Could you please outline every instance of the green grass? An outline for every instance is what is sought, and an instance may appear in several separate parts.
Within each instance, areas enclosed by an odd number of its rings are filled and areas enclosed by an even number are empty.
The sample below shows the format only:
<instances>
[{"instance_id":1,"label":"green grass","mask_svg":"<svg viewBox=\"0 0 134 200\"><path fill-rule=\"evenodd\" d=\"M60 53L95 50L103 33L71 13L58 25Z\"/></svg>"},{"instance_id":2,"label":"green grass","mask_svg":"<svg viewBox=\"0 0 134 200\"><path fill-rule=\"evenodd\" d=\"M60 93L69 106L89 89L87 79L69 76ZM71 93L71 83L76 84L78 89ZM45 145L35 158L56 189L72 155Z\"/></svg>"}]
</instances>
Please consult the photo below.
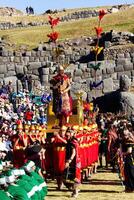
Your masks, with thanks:
<instances>
[{"instance_id":1,"label":"green grass","mask_svg":"<svg viewBox=\"0 0 134 200\"><path fill-rule=\"evenodd\" d=\"M40 27L32 27L20 29L5 30L1 30L0 32L0 36L4 36L7 37L7 42L12 43L10 44L15 44L17 47L23 44L28 45L30 50L31 49L35 47L40 43L38 42L45 42L48 40L47 35L51 30L49 26L44 26ZM80 20L61 23L57 26L56 30L60 33L60 38L58 39L62 41L68 38L69 39L74 38L78 38L82 36L91 36L95 35L94 27L97 26L98 22L98 18L90 18L85 19ZM131 8L131 9L113 14L106 15L103 20L102 22L102 26L104 31L108 31L113 29L117 31L126 31L133 32L134 34L134 8Z\"/></svg>"}]
</instances>

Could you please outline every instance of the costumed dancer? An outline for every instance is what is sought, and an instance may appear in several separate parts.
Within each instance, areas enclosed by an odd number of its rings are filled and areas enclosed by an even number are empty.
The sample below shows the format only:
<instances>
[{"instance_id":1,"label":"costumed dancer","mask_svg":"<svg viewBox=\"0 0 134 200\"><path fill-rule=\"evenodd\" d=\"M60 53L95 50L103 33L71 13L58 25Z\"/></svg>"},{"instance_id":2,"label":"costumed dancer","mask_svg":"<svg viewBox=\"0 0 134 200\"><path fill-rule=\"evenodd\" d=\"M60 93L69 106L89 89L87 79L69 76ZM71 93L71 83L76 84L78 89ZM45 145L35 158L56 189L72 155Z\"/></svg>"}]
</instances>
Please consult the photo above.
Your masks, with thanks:
<instances>
[{"instance_id":1,"label":"costumed dancer","mask_svg":"<svg viewBox=\"0 0 134 200\"><path fill-rule=\"evenodd\" d=\"M53 161L54 171L54 175L56 178L58 187L57 190L61 190L63 182L63 174L65 167L65 156L66 152L65 150L65 146L67 142L66 143L65 135L67 127L66 126L62 126L60 131L59 133L55 133L55 135L52 139L53 147Z\"/></svg>"},{"instance_id":2,"label":"costumed dancer","mask_svg":"<svg viewBox=\"0 0 134 200\"><path fill-rule=\"evenodd\" d=\"M64 180L64 184L65 184L67 188L72 189L72 197L77 197L78 195L78 187L81 182L81 163L79 153L79 145L77 140L74 136L74 132L71 130L67 130L66 133L67 140L66 149L66 159L65 163Z\"/></svg>"},{"instance_id":3,"label":"costumed dancer","mask_svg":"<svg viewBox=\"0 0 134 200\"><path fill-rule=\"evenodd\" d=\"M16 168L20 168L27 160L26 158L25 149L27 146L27 136L23 131L23 125L21 124L19 125L18 126L18 130L17 130L18 132L13 139L13 161L14 165Z\"/></svg>"},{"instance_id":4,"label":"costumed dancer","mask_svg":"<svg viewBox=\"0 0 134 200\"><path fill-rule=\"evenodd\" d=\"M65 124L69 122L69 117L71 114L71 99L69 91L70 89L70 80L68 76L64 73L64 69L61 65L59 68L58 74L55 76L53 78L50 82L51 86L51 88L53 91L53 112L54 112L57 119L59 119L59 125L60 127Z\"/></svg>"},{"instance_id":5,"label":"costumed dancer","mask_svg":"<svg viewBox=\"0 0 134 200\"><path fill-rule=\"evenodd\" d=\"M128 129L124 129L123 134L123 145L124 143L123 147L124 161L124 166L125 182L124 180L125 186L125 192L134 192L134 137L132 133L130 133Z\"/></svg>"}]
</instances>

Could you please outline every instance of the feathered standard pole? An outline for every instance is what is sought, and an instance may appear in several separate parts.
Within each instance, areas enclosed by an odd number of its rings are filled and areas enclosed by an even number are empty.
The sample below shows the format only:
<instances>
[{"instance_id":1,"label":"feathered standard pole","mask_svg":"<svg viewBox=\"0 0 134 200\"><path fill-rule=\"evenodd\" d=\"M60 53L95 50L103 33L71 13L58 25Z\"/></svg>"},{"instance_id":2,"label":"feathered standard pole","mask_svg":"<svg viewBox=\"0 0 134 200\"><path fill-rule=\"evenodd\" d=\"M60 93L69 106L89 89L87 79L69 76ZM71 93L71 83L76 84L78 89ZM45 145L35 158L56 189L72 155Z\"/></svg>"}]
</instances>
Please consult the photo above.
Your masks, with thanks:
<instances>
[{"instance_id":1,"label":"feathered standard pole","mask_svg":"<svg viewBox=\"0 0 134 200\"><path fill-rule=\"evenodd\" d=\"M103 18L106 14L106 11L104 10L100 10L99 13L99 18L98 25L99 26L95 27L96 34L97 36L97 40L96 45L93 49L93 50L95 54L95 64L90 64L91 68L94 69L95 75L95 83L96 85L97 77L97 70L99 70L101 65L102 64L98 62L98 56L101 52L103 49L103 47L100 47L99 44L100 38L103 31L102 27L101 26L101 22Z\"/></svg>"}]
</instances>

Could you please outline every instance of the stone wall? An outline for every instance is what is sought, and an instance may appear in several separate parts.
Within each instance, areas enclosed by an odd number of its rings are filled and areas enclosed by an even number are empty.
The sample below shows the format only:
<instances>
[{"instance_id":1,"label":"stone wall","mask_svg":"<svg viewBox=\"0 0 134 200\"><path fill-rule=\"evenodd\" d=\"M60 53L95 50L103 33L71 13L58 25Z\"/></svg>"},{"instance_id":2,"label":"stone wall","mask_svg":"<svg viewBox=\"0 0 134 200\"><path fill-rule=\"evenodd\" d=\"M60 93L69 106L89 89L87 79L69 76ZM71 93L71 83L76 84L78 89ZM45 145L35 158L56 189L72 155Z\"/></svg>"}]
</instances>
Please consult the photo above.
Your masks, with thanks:
<instances>
[{"instance_id":1,"label":"stone wall","mask_svg":"<svg viewBox=\"0 0 134 200\"><path fill-rule=\"evenodd\" d=\"M99 9L90 10L88 9L84 9L86 10L71 12L73 13L69 13L61 17L60 20L62 22L67 22L73 20L85 19L86 18L97 17L99 13ZM32 26L40 26L49 25L49 23L45 22L39 22L41 21L35 22L25 22L21 21L17 23L5 22L1 22L0 25L0 30L12 29L17 28L22 28ZM114 13L116 9L116 12L131 8L132 6L133 8L133 4L131 5L120 5L114 6L110 8L106 9L107 13L107 14ZM7 12L7 17L8 15L10 16L15 14L10 13L12 9L13 11L15 10L11 8L7 8L9 9L9 12ZM58 15L58 12L55 13ZM20 13L21 15L24 13ZM48 13L43 14L45 15ZM6 14L3 15L6 16ZM6 7L5 9L7 9Z\"/></svg>"},{"instance_id":2,"label":"stone wall","mask_svg":"<svg viewBox=\"0 0 134 200\"><path fill-rule=\"evenodd\" d=\"M1 49L0 54L0 81L3 82L7 82L12 79L15 89L21 89L22 85L20 80L20 76L24 74L31 75L33 79L35 87L41 87L41 85L49 87L49 81L56 72L58 66L56 62L53 57L52 45L46 44L43 48L39 47L37 51L28 51L24 52L18 51L20 52L9 51L5 49ZM132 80L134 80L134 47L122 49L105 49L104 54L104 60L100 61L101 65L100 70L97 71L97 80L99 83L103 79L103 83L97 88L97 96L101 95L102 93L106 93L115 90L119 88L119 79L122 74L126 74ZM91 92L91 88L90 87L91 83L95 80L95 74L93 69L91 69L91 63L95 62L90 60L90 48L80 47L74 47L74 46L63 50L65 51L59 56L58 60L60 64L68 63L68 66L65 71L72 77L72 94L74 94L76 90L80 89L84 90L86 94L88 93L91 95L94 91ZM87 61L82 60L83 56L87 58Z\"/></svg>"}]
</instances>

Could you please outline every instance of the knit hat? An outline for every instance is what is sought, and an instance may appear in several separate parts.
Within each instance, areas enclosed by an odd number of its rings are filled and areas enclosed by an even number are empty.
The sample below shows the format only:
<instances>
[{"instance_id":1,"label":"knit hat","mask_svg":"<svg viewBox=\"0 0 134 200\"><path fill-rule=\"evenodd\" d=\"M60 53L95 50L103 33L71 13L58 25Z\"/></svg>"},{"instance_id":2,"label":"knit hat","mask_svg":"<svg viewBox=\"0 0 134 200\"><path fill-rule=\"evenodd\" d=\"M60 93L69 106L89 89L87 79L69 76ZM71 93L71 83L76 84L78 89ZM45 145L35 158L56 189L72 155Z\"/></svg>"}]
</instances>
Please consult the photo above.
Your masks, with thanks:
<instances>
[{"instance_id":1,"label":"knit hat","mask_svg":"<svg viewBox=\"0 0 134 200\"><path fill-rule=\"evenodd\" d=\"M31 131L35 130L35 126L33 125L31 125L30 129Z\"/></svg>"},{"instance_id":2,"label":"knit hat","mask_svg":"<svg viewBox=\"0 0 134 200\"><path fill-rule=\"evenodd\" d=\"M10 170L6 172L6 181L7 183L11 183L15 182L15 177L12 173L12 170Z\"/></svg>"},{"instance_id":3,"label":"knit hat","mask_svg":"<svg viewBox=\"0 0 134 200\"><path fill-rule=\"evenodd\" d=\"M66 131L67 129L67 127L66 126L62 126L61 129L62 131Z\"/></svg>"},{"instance_id":4,"label":"knit hat","mask_svg":"<svg viewBox=\"0 0 134 200\"><path fill-rule=\"evenodd\" d=\"M88 130L88 126L84 126L84 128L83 126L84 130Z\"/></svg>"},{"instance_id":5,"label":"knit hat","mask_svg":"<svg viewBox=\"0 0 134 200\"><path fill-rule=\"evenodd\" d=\"M20 176L25 175L25 172L23 168L20 168L19 170L19 174Z\"/></svg>"},{"instance_id":6,"label":"knit hat","mask_svg":"<svg viewBox=\"0 0 134 200\"><path fill-rule=\"evenodd\" d=\"M3 173L2 175L1 173L0 178L0 185L5 185L6 183L6 179Z\"/></svg>"},{"instance_id":7,"label":"knit hat","mask_svg":"<svg viewBox=\"0 0 134 200\"><path fill-rule=\"evenodd\" d=\"M79 128L79 126L77 125L73 125L72 129L74 130L78 130Z\"/></svg>"},{"instance_id":8,"label":"knit hat","mask_svg":"<svg viewBox=\"0 0 134 200\"><path fill-rule=\"evenodd\" d=\"M29 130L29 126L26 124L24 128L26 129L24 130Z\"/></svg>"},{"instance_id":9,"label":"knit hat","mask_svg":"<svg viewBox=\"0 0 134 200\"><path fill-rule=\"evenodd\" d=\"M29 172L31 172L32 167L36 165L35 164L33 161L29 161L24 165L24 169Z\"/></svg>"},{"instance_id":10,"label":"knit hat","mask_svg":"<svg viewBox=\"0 0 134 200\"><path fill-rule=\"evenodd\" d=\"M20 174L19 169L14 169L11 171L12 175L17 176L21 175Z\"/></svg>"},{"instance_id":11,"label":"knit hat","mask_svg":"<svg viewBox=\"0 0 134 200\"><path fill-rule=\"evenodd\" d=\"M79 126L79 131L83 131L83 127L81 126Z\"/></svg>"}]
</instances>

